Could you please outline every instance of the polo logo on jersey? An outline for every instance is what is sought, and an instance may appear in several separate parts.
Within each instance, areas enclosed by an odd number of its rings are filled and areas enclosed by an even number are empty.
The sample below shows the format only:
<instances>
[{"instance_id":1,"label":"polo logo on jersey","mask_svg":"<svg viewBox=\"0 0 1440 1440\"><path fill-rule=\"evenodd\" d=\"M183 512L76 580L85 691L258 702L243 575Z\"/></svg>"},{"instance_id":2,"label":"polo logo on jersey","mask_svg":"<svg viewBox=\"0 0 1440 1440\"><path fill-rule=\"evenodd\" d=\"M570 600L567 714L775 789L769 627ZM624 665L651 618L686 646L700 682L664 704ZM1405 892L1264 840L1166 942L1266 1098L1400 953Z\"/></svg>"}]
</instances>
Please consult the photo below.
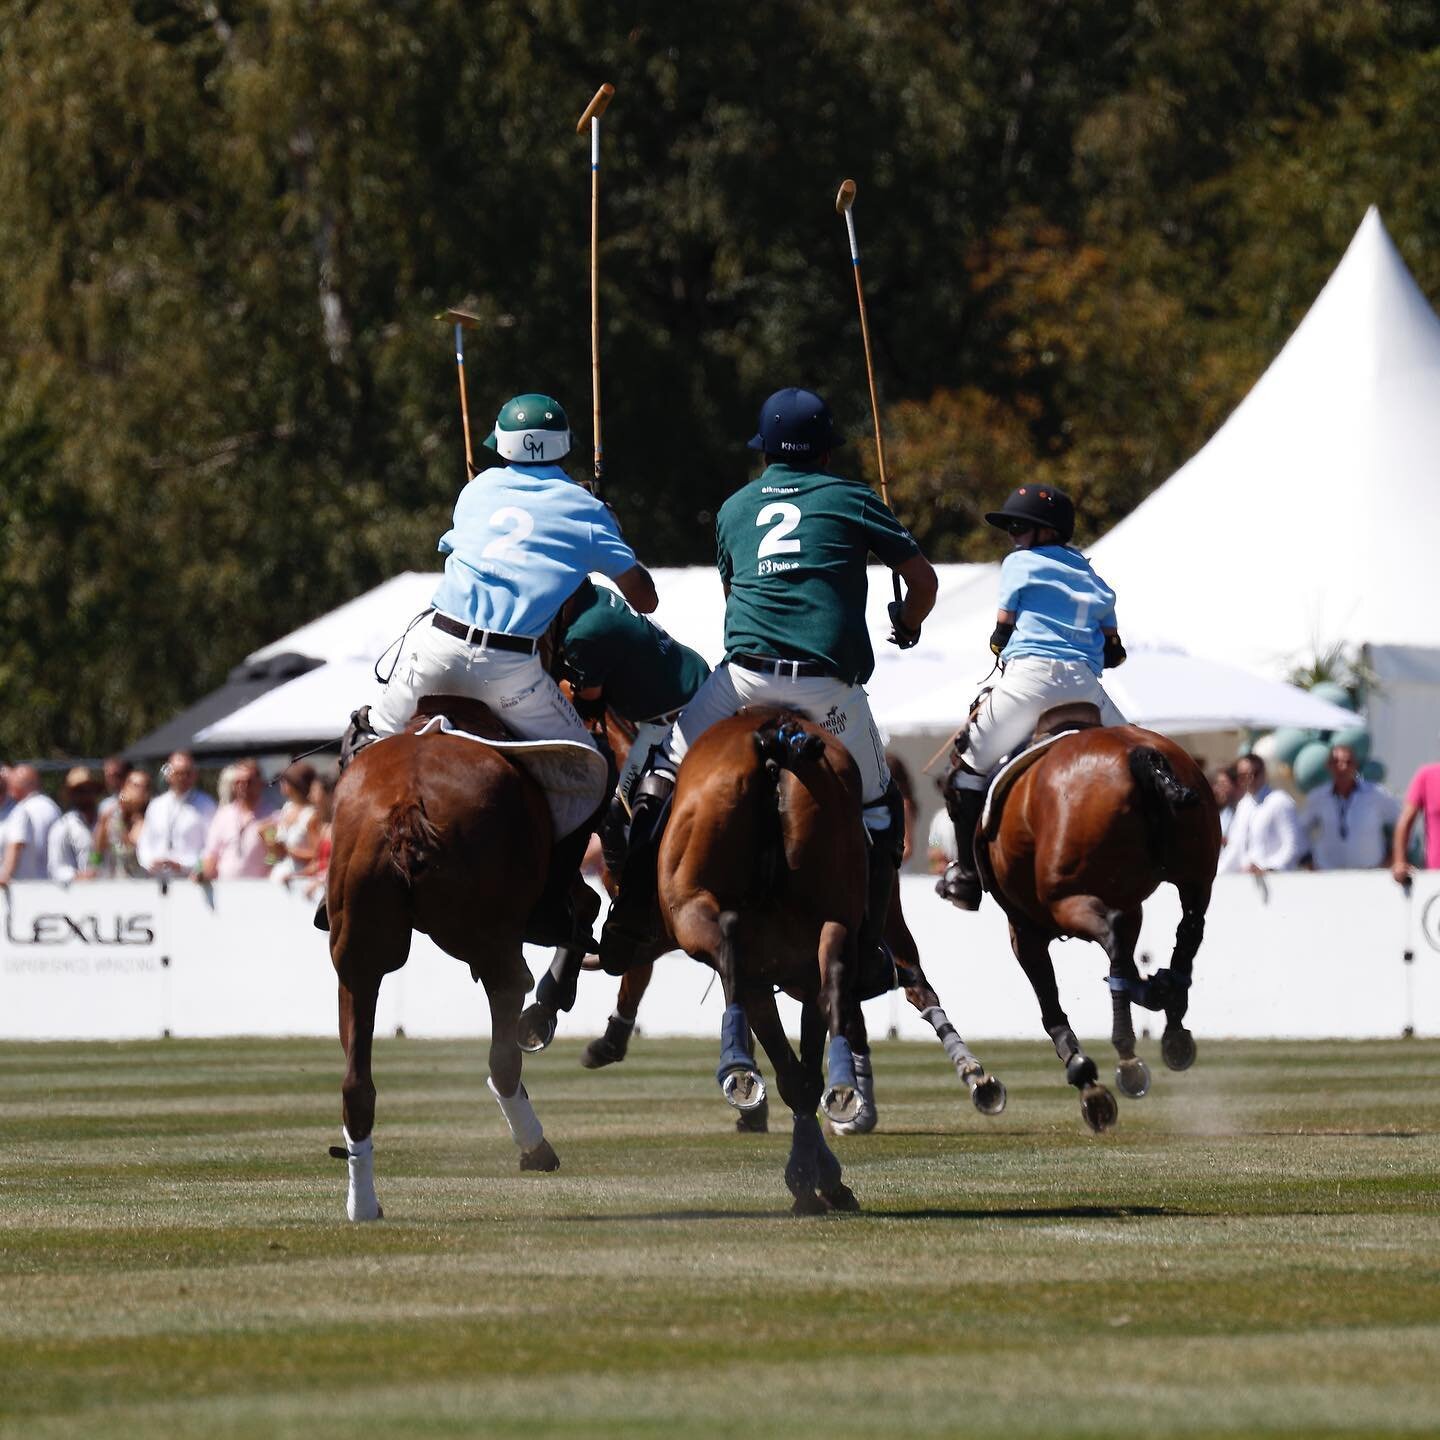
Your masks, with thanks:
<instances>
[{"instance_id":1,"label":"polo logo on jersey","mask_svg":"<svg viewBox=\"0 0 1440 1440\"><path fill-rule=\"evenodd\" d=\"M819 723L826 732L837 737L843 734L848 725L848 715L841 711L838 705L832 705L829 710Z\"/></svg>"},{"instance_id":2,"label":"polo logo on jersey","mask_svg":"<svg viewBox=\"0 0 1440 1440\"><path fill-rule=\"evenodd\" d=\"M792 561L765 559L757 562L757 575L770 575L798 569L801 564L798 560Z\"/></svg>"}]
</instances>

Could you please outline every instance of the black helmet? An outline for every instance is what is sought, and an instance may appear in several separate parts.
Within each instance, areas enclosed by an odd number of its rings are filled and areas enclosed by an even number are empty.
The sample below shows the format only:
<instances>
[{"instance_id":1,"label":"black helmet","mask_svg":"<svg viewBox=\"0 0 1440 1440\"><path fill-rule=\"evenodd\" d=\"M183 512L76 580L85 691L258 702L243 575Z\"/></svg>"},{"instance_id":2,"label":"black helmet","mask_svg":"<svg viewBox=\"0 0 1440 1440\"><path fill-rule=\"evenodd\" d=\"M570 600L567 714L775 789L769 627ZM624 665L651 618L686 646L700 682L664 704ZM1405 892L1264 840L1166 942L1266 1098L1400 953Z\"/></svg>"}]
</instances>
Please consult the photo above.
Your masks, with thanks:
<instances>
[{"instance_id":1,"label":"black helmet","mask_svg":"<svg viewBox=\"0 0 1440 1440\"><path fill-rule=\"evenodd\" d=\"M761 407L757 432L748 443L748 447L785 460L811 460L843 443L835 428L829 407L818 394L801 388L790 387L773 393Z\"/></svg>"},{"instance_id":2,"label":"black helmet","mask_svg":"<svg viewBox=\"0 0 1440 1440\"><path fill-rule=\"evenodd\" d=\"M1028 484L1020 487L1012 493L1000 510L987 513L985 519L990 525L1009 531L1013 531L1013 522L1025 522L1054 529L1058 534L1062 543L1069 543L1074 533L1075 515L1073 503L1063 491L1050 484Z\"/></svg>"}]
</instances>

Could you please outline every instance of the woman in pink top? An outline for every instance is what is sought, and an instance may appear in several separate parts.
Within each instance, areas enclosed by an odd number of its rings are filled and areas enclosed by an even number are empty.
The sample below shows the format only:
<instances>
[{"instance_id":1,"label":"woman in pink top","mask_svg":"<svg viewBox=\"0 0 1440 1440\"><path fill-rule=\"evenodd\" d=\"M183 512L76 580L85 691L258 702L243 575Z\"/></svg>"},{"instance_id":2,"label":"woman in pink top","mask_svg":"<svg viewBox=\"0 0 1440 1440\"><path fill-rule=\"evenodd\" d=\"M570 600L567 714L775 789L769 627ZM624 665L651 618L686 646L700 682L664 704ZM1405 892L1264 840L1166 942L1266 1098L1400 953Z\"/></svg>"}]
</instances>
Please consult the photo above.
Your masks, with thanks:
<instances>
[{"instance_id":1,"label":"woman in pink top","mask_svg":"<svg viewBox=\"0 0 1440 1440\"><path fill-rule=\"evenodd\" d=\"M253 760L237 764L234 780L234 798L217 810L211 822L196 880L206 881L246 878L264 878L268 875L267 848L264 831L267 817L259 811L263 783L258 766Z\"/></svg>"},{"instance_id":2,"label":"woman in pink top","mask_svg":"<svg viewBox=\"0 0 1440 1440\"><path fill-rule=\"evenodd\" d=\"M1421 766L1416 773L1406 793L1405 802L1394 834L1391 867L1395 880L1403 885L1408 883L1411 871L1407 853L1410 835L1416 816L1423 812L1425 817L1426 869L1440 869L1440 762Z\"/></svg>"}]
</instances>

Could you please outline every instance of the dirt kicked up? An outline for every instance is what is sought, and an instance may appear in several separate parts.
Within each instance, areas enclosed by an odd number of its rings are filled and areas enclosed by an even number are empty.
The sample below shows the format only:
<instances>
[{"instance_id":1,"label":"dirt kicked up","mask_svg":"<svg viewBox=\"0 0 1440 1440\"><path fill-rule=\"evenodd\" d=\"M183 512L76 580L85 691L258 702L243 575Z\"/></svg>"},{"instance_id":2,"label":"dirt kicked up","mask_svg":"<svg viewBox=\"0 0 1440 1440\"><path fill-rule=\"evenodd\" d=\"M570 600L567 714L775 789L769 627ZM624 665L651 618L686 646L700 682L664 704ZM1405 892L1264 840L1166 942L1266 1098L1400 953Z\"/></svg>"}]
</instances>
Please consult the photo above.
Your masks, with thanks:
<instances>
[{"instance_id":1,"label":"dirt kicked up","mask_svg":"<svg viewBox=\"0 0 1440 1440\"><path fill-rule=\"evenodd\" d=\"M344 1221L345 1169L325 1155L339 1134L339 1046L310 1041L0 1046L0 1437L124 1437L587 1436L949 1436L1350 1436L1436 1432L1440 1394L1440 1043L1203 1043L1198 1064L1123 1107L1113 1135L1089 1136L1045 1042L983 1047L1009 1087L1010 1107L995 1121L978 1116L933 1045L877 1044L878 1133L835 1140L864 1214L794 1220L776 1179L789 1138L789 1116L774 1112L770 1136L738 1136L713 1080L715 1045L637 1038L624 1065L594 1074L580 1068L576 1040L526 1060L526 1080L563 1165L558 1174L524 1175L485 1086L482 1043L380 1040L376 1175L387 1219L361 1228Z\"/></svg>"}]
</instances>

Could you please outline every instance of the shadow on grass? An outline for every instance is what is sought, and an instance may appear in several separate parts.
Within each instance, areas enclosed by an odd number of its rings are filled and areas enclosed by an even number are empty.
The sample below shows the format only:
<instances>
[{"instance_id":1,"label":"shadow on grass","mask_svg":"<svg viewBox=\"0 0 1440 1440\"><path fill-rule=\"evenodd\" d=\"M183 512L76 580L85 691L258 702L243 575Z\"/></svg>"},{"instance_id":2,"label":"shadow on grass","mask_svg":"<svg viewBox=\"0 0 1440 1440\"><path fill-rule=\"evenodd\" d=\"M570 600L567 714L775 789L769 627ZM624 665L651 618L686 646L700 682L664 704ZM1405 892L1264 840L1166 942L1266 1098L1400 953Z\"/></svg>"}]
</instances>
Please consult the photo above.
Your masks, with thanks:
<instances>
[{"instance_id":1,"label":"shadow on grass","mask_svg":"<svg viewBox=\"0 0 1440 1440\"><path fill-rule=\"evenodd\" d=\"M930 1208L908 1210L862 1209L861 1214L870 1218L905 1221L928 1220L970 1221L996 1219L1043 1220L1119 1220L1160 1217L1173 1218L1192 1218L1203 1213L1166 1206L1142 1205L1075 1205L1054 1207ZM759 1220L790 1221L796 1218L787 1211L751 1211L712 1209L675 1209L649 1212L616 1212L566 1217L566 1222L620 1223L732 1220L750 1223Z\"/></svg>"}]
</instances>

